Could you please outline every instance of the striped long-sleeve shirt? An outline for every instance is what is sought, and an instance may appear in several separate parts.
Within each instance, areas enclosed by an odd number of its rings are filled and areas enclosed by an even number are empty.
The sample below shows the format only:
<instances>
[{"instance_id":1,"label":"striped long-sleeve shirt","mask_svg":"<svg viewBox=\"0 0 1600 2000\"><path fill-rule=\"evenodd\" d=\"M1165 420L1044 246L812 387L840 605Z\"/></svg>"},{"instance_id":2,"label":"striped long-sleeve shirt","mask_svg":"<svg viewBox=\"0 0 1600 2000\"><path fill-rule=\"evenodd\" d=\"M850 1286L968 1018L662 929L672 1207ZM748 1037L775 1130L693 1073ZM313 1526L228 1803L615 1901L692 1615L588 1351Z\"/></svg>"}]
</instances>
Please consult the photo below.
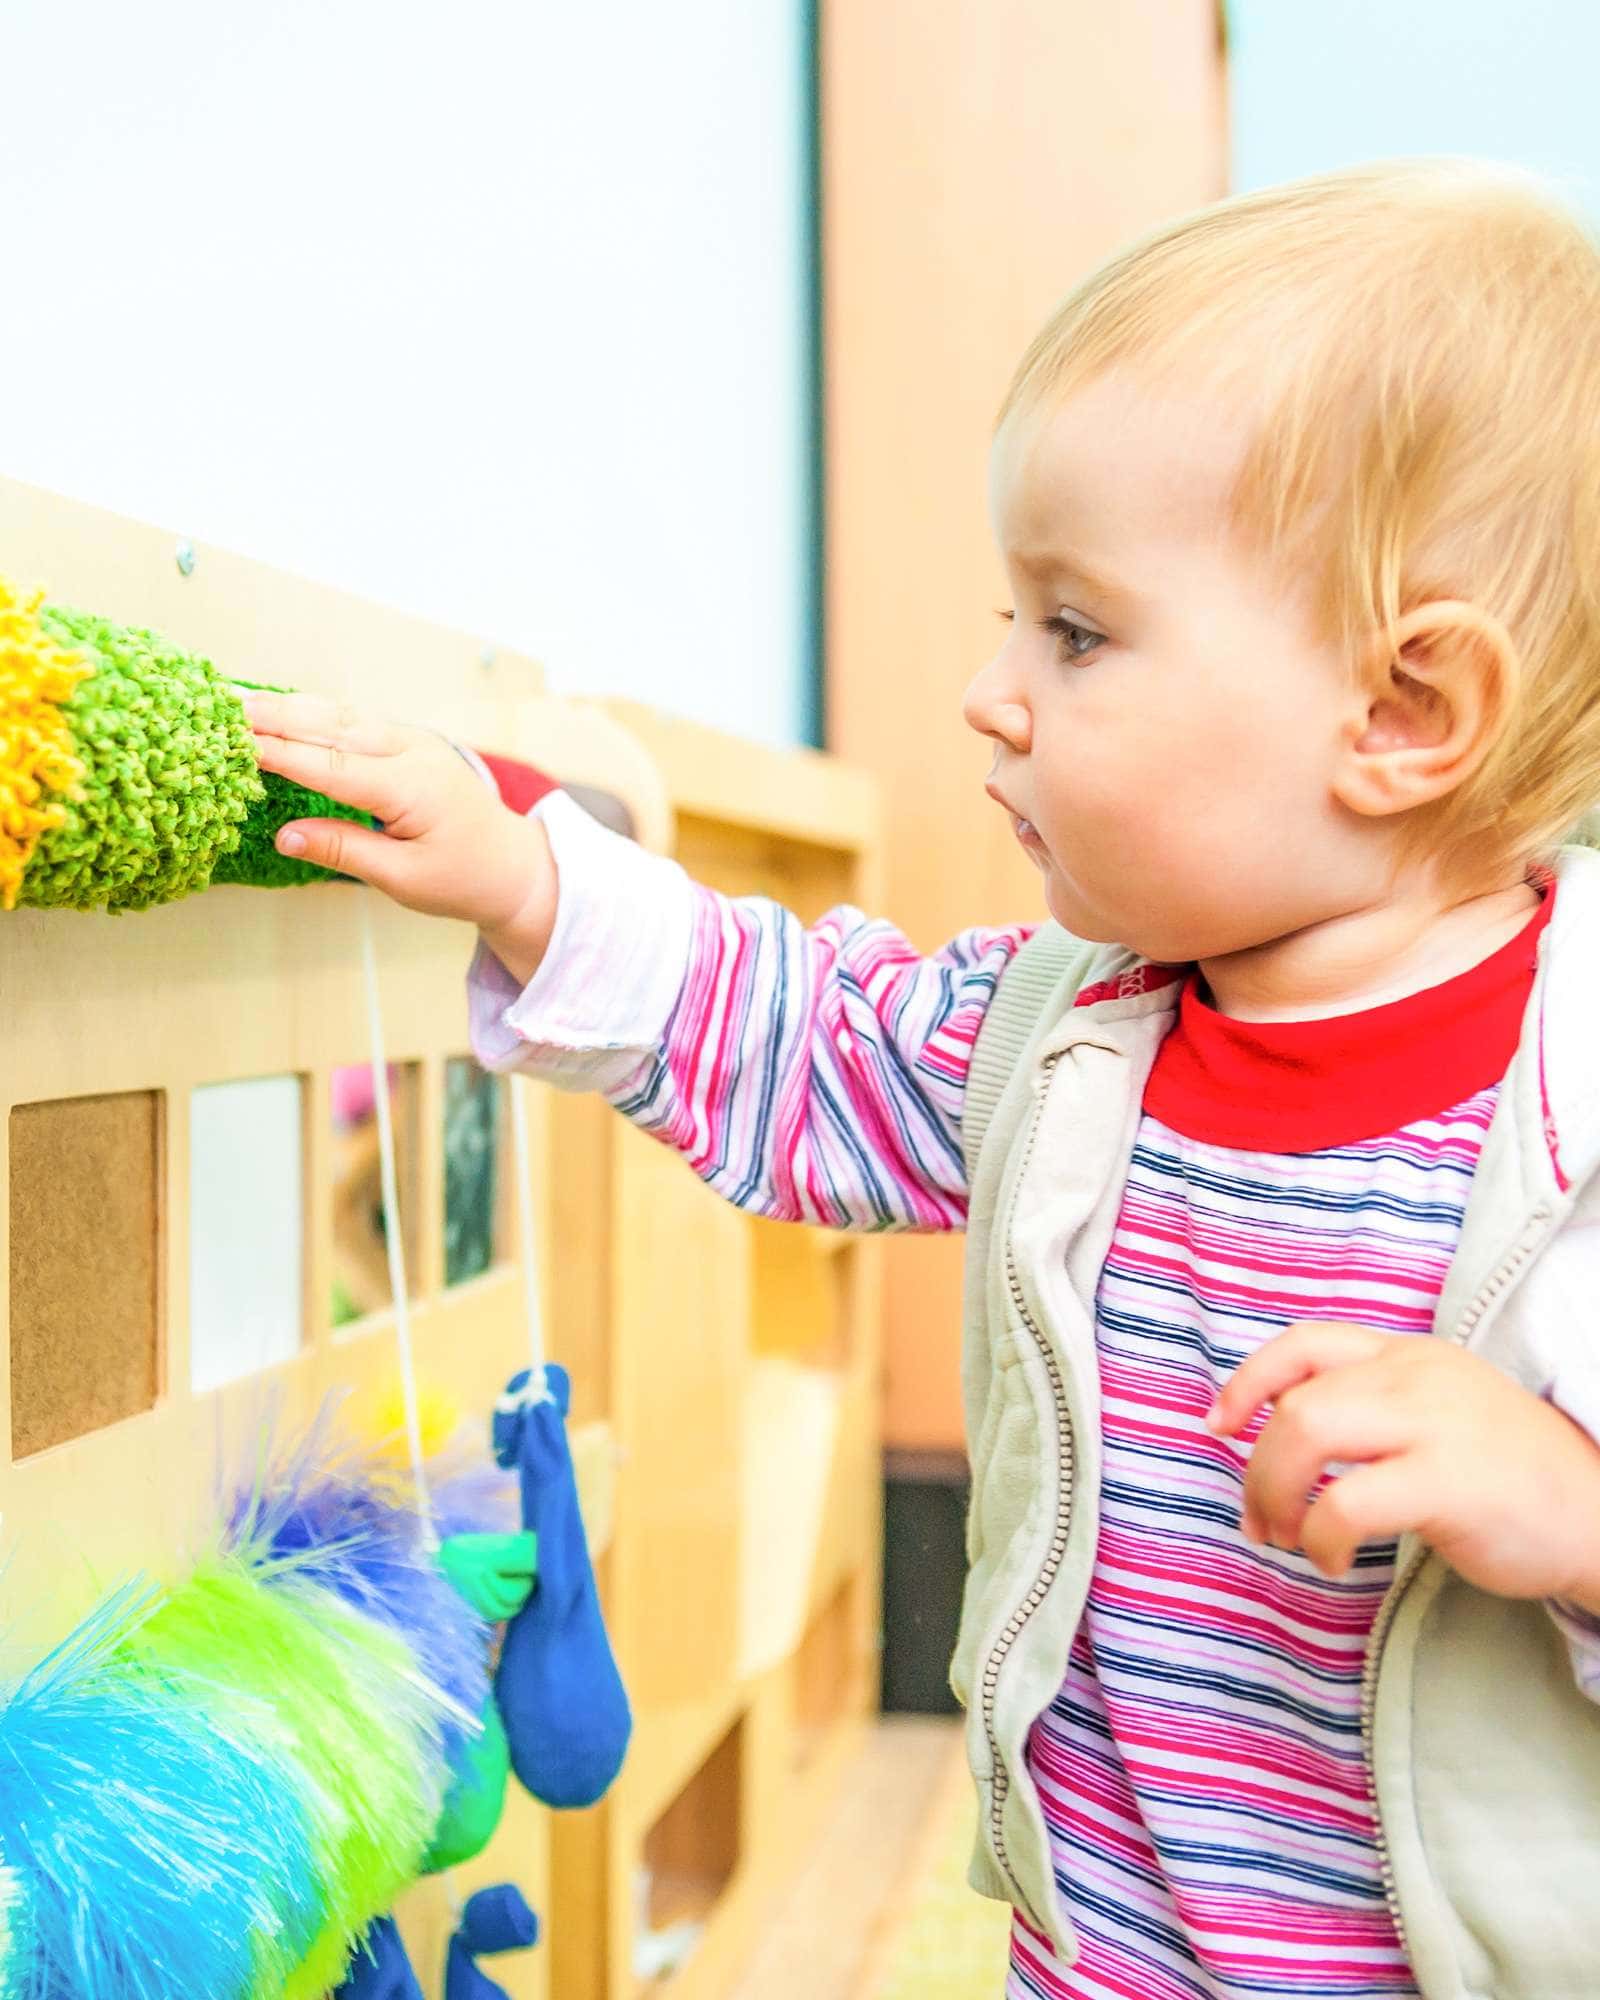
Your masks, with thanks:
<instances>
[{"instance_id":1,"label":"striped long-sleeve shirt","mask_svg":"<svg viewBox=\"0 0 1600 2000\"><path fill-rule=\"evenodd\" d=\"M1251 1440L1217 1441L1201 1423L1217 1387L1247 1353L1295 1317L1344 1317L1397 1333L1425 1332L1458 1235L1467 1191L1532 974L1531 931L1465 978L1371 1015L1253 1030L1213 1015L1190 988L1158 1060L1097 1305L1105 1467L1099 1542L1088 1605L1058 1699L1034 1730L1029 1757L1082 1956L1070 1969L1019 1922L1014 1935L1010 2000L1245 2000L1305 1994L1365 2000L1415 1991L1386 1905L1360 1727L1361 1659L1395 1552L1368 1546L1350 1579L1327 1582L1299 1555L1250 1547L1239 1529L1240 1486ZM563 879L557 931L541 974L520 994L492 958L480 957L471 989L476 1043L484 1061L601 1092L733 1202L767 1216L856 1228L960 1228L966 1210L959 1122L970 1051L997 980L1027 929L973 930L926 958L889 926L840 909L809 930L769 901L723 899L595 829L562 799L543 807Z\"/></svg>"},{"instance_id":2,"label":"striped long-sleeve shirt","mask_svg":"<svg viewBox=\"0 0 1600 2000\"><path fill-rule=\"evenodd\" d=\"M924 958L891 925L840 907L809 929L770 900L723 898L591 823L559 795L540 808L561 870L561 899L552 945L537 979L521 994L490 955L480 952L470 990L475 1047L491 1068L532 1063L548 1082L600 1092L635 1123L679 1151L710 1186L741 1208L767 1217L864 1231L960 1229L967 1213L959 1120L973 1042L1002 969L1029 933L1028 926L968 932Z\"/></svg>"}]
</instances>

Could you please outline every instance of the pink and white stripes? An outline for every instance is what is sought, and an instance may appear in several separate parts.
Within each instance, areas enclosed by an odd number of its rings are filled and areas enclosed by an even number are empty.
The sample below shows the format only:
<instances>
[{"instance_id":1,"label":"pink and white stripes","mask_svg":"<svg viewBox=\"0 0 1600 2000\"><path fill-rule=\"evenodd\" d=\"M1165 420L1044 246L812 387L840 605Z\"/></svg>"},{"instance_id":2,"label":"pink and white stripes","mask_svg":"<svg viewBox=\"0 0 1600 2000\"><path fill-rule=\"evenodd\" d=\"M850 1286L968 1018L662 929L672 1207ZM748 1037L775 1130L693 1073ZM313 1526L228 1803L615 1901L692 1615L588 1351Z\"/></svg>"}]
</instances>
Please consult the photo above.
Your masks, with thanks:
<instances>
[{"instance_id":1,"label":"pink and white stripes","mask_svg":"<svg viewBox=\"0 0 1600 2000\"><path fill-rule=\"evenodd\" d=\"M770 901L729 900L696 890L687 974L661 1050L611 1101L631 1119L682 1153L702 1179L740 1207L774 1218L863 1230L960 1228L966 1213L966 1183L960 1145L961 1102L973 1043L1002 968L1028 933L1021 929L968 932L931 957L922 957L893 927L844 907L808 930Z\"/></svg>"},{"instance_id":2,"label":"pink and white stripes","mask_svg":"<svg viewBox=\"0 0 1600 2000\"><path fill-rule=\"evenodd\" d=\"M1426 1333L1448 1267L1495 1094L1490 1087L1448 1112L1389 1136L1315 1153L1242 1153L1186 1137L1145 1114L1096 1312L1105 1447L1100 1539L1087 1610L1058 1700L1036 1726L1029 1756L1083 1955L1070 1970L1019 1924L1008 1991L1012 2000L1260 2000L1261 1995L1373 2000L1416 1992L1384 1899L1359 1720L1365 1641L1393 1570L1393 1545L1365 1546L1351 1578L1329 1583L1301 1555L1249 1547L1238 1531L1241 1486L1251 1438L1218 1441L1202 1425L1215 1392L1248 1353L1297 1316L1342 1317L1395 1333Z\"/></svg>"}]
</instances>

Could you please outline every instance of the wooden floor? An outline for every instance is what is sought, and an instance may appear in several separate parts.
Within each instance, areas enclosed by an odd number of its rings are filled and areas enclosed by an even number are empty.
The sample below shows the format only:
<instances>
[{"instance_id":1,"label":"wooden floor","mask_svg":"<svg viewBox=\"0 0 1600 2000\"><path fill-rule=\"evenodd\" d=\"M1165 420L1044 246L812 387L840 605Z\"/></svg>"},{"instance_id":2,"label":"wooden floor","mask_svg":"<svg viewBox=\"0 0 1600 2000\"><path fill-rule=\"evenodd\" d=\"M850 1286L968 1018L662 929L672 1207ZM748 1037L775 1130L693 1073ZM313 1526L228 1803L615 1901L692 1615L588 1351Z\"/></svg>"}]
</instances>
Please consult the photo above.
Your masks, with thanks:
<instances>
[{"instance_id":1,"label":"wooden floor","mask_svg":"<svg viewBox=\"0 0 1600 2000\"><path fill-rule=\"evenodd\" d=\"M770 1920L756 1955L728 2000L871 2000L863 1990L885 1924L891 1918L918 1857L927 1817L948 1786L952 1763L961 1756L959 1724L944 1719L888 1718L878 1724L790 1893Z\"/></svg>"}]
</instances>

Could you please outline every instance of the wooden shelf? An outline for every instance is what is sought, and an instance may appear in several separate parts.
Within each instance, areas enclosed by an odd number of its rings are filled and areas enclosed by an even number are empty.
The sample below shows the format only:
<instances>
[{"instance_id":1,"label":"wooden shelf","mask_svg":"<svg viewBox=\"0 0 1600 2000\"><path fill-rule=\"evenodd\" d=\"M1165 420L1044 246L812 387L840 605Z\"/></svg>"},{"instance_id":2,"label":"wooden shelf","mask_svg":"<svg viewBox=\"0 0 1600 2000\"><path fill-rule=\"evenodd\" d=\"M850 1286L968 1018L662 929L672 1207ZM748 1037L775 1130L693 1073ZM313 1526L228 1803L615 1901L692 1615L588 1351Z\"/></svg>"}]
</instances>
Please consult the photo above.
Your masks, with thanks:
<instances>
[{"instance_id":1,"label":"wooden shelf","mask_svg":"<svg viewBox=\"0 0 1600 2000\"><path fill-rule=\"evenodd\" d=\"M743 1819L744 1718L738 1720L645 1834L641 1846L640 1932L635 1939L635 1972L651 1943L667 1943L662 1976L645 1975L637 1980L641 1991L660 1991L692 1957L694 1946L733 1881L740 1862Z\"/></svg>"},{"instance_id":2,"label":"wooden shelf","mask_svg":"<svg viewBox=\"0 0 1600 2000\"><path fill-rule=\"evenodd\" d=\"M617 1790L598 1814L556 1825L556 1882L582 1886L552 1937L554 1987L563 2000L722 2000L837 1783L874 1703L881 1552L878 1410L879 1246L852 1236L761 1221L730 1210L658 1145L624 1129L614 1142L613 1396L620 1448L614 1623L637 1714L636 1744ZM809 921L837 902L871 903L875 894L877 811L871 788L829 759L763 750L625 706L606 710L649 750L661 778L675 854L696 878L728 894L777 896ZM638 1983L635 1895L643 1876L652 1884L650 1926L693 1946L679 1965L644 1989Z\"/></svg>"}]
</instances>

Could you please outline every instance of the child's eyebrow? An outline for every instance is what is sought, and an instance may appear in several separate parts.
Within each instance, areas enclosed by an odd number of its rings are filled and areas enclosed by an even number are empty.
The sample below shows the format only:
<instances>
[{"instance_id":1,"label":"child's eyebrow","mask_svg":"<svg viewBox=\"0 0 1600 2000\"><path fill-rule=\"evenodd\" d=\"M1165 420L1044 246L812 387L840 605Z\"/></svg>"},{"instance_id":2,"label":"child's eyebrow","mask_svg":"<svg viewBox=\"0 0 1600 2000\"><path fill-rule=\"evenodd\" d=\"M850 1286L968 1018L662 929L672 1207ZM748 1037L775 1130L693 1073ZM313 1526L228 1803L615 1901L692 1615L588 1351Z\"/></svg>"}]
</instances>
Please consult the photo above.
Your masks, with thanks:
<instances>
[{"instance_id":1,"label":"child's eyebrow","mask_svg":"<svg viewBox=\"0 0 1600 2000\"><path fill-rule=\"evenodd\" d=\"M1137 594L1131 587L1100 571L1069 550L1051 549L1010 551L1010 559L1017 569L1026 573L1038 584L1066 588L1072 598L1116 608L1136 602Z\"/></svg>"}]
</instances>

